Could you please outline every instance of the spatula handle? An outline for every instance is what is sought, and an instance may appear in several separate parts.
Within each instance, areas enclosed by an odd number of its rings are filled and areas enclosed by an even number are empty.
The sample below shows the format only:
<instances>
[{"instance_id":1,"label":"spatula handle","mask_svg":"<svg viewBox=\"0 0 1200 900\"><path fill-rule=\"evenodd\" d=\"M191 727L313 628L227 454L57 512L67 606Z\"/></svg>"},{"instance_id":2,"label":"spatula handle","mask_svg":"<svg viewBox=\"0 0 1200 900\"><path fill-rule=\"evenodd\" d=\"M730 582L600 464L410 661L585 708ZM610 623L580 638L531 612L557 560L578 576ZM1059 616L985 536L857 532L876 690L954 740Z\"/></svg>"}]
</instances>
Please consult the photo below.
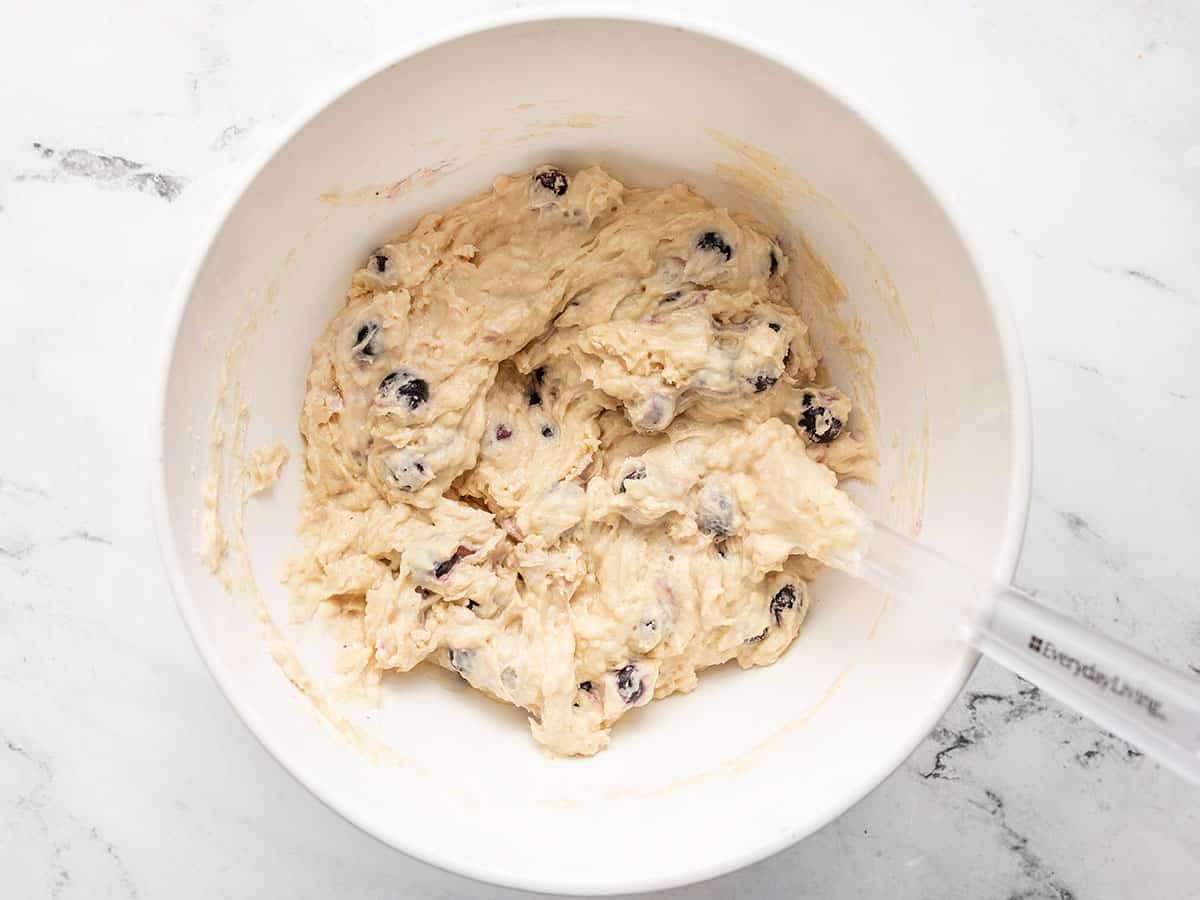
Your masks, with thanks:
<instances>
[{"instance_id":1,"label":"spatula handle","mask_svg":"<svg viewBox=\"0 0 1200 900\"><path fill-rule=\"evenodd\" d=\"M1173 669L1044 606L1014 587L999 584L886 527L876 525L869 539L867 552L857 574L884 590L934 607L939 615L956 617L963 623L966 639L981 651L1190 780L1200 784L1200 679Z\"/></svg>"}]
</instances>

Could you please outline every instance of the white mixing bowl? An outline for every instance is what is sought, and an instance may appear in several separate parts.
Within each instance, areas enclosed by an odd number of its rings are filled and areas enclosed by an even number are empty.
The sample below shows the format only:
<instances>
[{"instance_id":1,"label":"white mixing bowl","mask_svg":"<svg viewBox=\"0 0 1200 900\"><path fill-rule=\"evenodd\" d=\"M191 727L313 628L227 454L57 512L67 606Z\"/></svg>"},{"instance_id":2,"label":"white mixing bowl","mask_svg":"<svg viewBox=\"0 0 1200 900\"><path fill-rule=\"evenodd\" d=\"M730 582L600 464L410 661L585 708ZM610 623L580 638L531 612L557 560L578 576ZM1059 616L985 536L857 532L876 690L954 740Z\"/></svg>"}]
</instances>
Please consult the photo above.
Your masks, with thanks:
<instances>
[{"instance_id":1,"label":"white mixing bowl","mask_svg":"<svg viewBox=\"0 0 1200 900\"><path fill-rule=\"evenodd\" d=\"M626 183L658 186L682 178L721 204L757 212L793 242L799 229L844 282L849 298L835 311L871 348L873 370L865 380L834 324L815 325L835 379L869 411L874 384L882 478L855 495L871 512L1007 579L1016 562L1029 493L1029 414L1020 356L1007 315L989 297L963 237L926 186L883 137L836 97L766 51L672 22L580 17L530 21L509 18L407 54L336 93L276 146L237 196L181 284L156 417L154 503L166 567L185 620L218 682L251 730L293 775L335 810L381 840L436 865L492 882L544 891L598 893L662 888L714 876L763 858L825 825L878 784L913 751L961 688L977 656L913 606L893 603L843 577L825 574L815 587L816 605L795 646L773 667L746 672L729 667L707 673L694 693L653 704L618 723L610 749L593 759L548 759L535 748L521 714L471 693L447 673L421 671L387 680L382 708L349 713L357 724L393 748L400 761L375 761L330 725L265 652L253 602L226 592L196 556L209 418L226 349L243 336L231 375L249 403L249 448L283 438L294 456L274 491L247 504L245 526L249 556L268 608L320 686L332 651L320 628L286 626L286 595L277 578L284 560L297 551L295 524L302 472L297 424L311 344L340 305L351 274L372 248L431 211L486 189L492 177L552 161L566 168L601 162ZM233 513L227 478L223 514Z\"/></svg>"}]
</instances>

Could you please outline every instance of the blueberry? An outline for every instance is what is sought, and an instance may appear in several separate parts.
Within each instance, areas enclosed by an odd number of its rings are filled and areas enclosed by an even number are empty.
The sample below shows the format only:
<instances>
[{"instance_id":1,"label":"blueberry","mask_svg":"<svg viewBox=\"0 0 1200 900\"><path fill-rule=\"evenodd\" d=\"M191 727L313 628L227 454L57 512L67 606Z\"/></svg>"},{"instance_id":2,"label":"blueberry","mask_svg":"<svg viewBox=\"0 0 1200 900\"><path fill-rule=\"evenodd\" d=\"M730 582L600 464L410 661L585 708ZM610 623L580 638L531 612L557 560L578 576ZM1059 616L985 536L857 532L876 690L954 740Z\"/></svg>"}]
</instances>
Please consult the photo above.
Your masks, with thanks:
<instances>
[{"instance_id":1,"label":"blueberry","mask_svg":"<svg viewBox=\"0 0 1200 900\"><path fill-rule=\"evenodd\" d=\"M674 417L677 406L675 398L658 391L653 391L643 397L626 403L626 413L631 423L637 430L647 432L661 431L668 426Z\"/></svg>"},{"instance_id":2,"label":"blueberry","mask_svg":"<svg viewBox=\"0 0 1200 900\"><path fill-rule=\"evenodd\" d=\"M579 683L579 688L586 692L591 692L593 688L592 682L590 680L586 680Z\"/></svg>"},{"instance_id":3,"label":"blueberry","mask_svg":"<svg viewBox=\"0 0 1200 900\"><path fill-rule=\"evenodd\" d=\"M773 247L769 252L769 275L774 276L778 270L778 258Z\"/></svg>"},{"instance_id":4,"label":"blueberry","mask_svg":"<svg viewBox=\"0 0 1200 900\"><path fill-rule=\"evenodd\" d=\"M471 599L467 599L466 604L465 604L468 611L472 611L479 608L480 604L475 601Z\"/></svg>"},{"instance_id":5,"label":"blueberry","mask_svg":"<svg viewBox=\"0 0 1200 900\"><path fill-rule=\"evenodd\" d=\"M529 407L538 406L542 403L542 398L536 387L531 387L527 392L526 396L527 402Z\"/></svg>"},{"instance_id":6,"label":"blueberry","mask_svg":"<svg viewBox=\"0 0 1200 900\"><path fill-rule=\"evenodd\" d=\"M766 636L770 627L767 626L758 634L748 638L743 642L747 645L752 645L762 641Z\"/></svg>"},{"instance_id":7,"label":"blueberry","mask_svg":"<svg viewBox=\"0 0 1200 900\"><path fill-rule=\"evenodd\" d=\"M765 375L758 375L751 379L747 379L754 385L755 393L760 393L766 390L772 386L778 381L777 377Z\"/></svg>"},{"instance_id":8,"label":"blueberry","mask_svg":"<svg viewBox=\"0 0 1200 900\"><path fill-rule=\"evenodd\" d=\"M639 460L634 462L629 471L620 478L617 493L626 493L626 482L632 480L641 480L646 478L647 474L645 466L643 462Z\"/></svg>"},{"instance_id":9,"label":"blueberry","mask_svg":"<svg viewBox=\"0 0 1200 900\"><path fill-rule=\"evenodd\" d=\"M535 182L543 188L551 192L556 196L562 196L568 191L568 180L566 175L558 169L552 168L544 168L534 175Z\"/></svg>"},{"instance_id":10,"label":"blueberry","mask_svg":"<svg viewBox=\"0 0 1200 900\"><path fill-rule=\"evenodd\" d=\"M475 649L448 649L449 664L460 674L464 674L472 667L476 653Z\"/></svg>"},{"instance_id":11,"label":"blueberry","mask_svg":"<svg viewBox=\"0 0 1200 900\"><path fill-rule=\"evenodd\" d=\"M506 424L501 424L496 427L495 432L496 440L501 441L508 440L513 435L511 430Z\"/></svg>"},{"instance_id":12,"label":"blueberry","mask_svg":"<svg viewBox=\"0 0 1200 900\"><path fill-rule=\"evenodd\" d=\"M543 384L547 369L546 366L539 366L533 370L532 375L535 384L539 386Z\"/></svg>"},{"instance_id":13,"label":"blueberry","mask_svg":"<svg viewBox=\"0 0 1200 900\"><path fill-rule=\"evenodd\" d=\"M368 261L368 266L373 269L379 274L383 274L387 269L390 262L390 258L384 249L381 248L371 255Z\"/></svg>"},{"instance_id":14,"label":"blueberry","mask_svg":"<svg viewBox=\"0 0 1200 900\"><path fill-rule=\"evenodd\" d=\"M637 668L635 664L629 663L616 672L617 693L627 705L633 705L643 696L645 689L644 683L637 675Z\"/></svg>"},{"instance_id":15,"label":"blueberry","mask_svg":"<svg viewBox=\"0 0 1200 900\"><path fill-rule=\"evenodd\" d=\"M675 302L682 296L682 292L677 290L678 291L673 291L666 295L661 299L661 303L666 304Z\"/></svg>"},{"instance_id":16,"label":"blueberry","mask_svg":"<svg viewBox=\"0 0 1200 900\"><path fill-rule=\"evenodd\" d=\"M374 359L380 353L380 347L375 339L379 333L380 327L376 321L366 321L357 330L352 350L356 359L365 363Z\"/></svg>"},{"instance_id":17,"label":"blueberry","mask_svg":"<svg viewBox=\"0 0 1200 900\"><path fill-rule=\"evenodd\" d=\"M696 244L697 249L702 250L709 250L721 253L726 261L730 260L732 255L732 249L725 240L722 235L714 231L708 231L701 235Z\"/></svg>"},{"instance_id":18,"label":"blueberry","mask_svg":"<svg viewBox=\"0 0 1200 900\"><path fill-rule=\"evenodd\" d=\"M795 608L796 598L796 593L793 585L784 585L775 594L772 598L770 604L770 610L774 617L777 624L782 624L782 618L784 610L789 610Z\"/></svg>"},{"instance_id":19,"label":"blueberry","mask_svg":"<svg viewBox=\"0 0 1200 900\"><path fill-rule=\"evenodd\" d=\"M546 438L553 438L555 433L553 429L550 425L544 425L541 429L541 435Z\"/></svg>"},{"instance_id":20,"label":"blueberry","mask_svg":"<svg viewBox=\"0 0 1200 900\"><path fill-rule=\"evenodd\" d=\"M844 423L824 406L815 404L815 396L810 392L805 392L802 397L803 405L803 410L798 423L810 441L819 444L829 443L837 438L840 434Z\"/></svg>"},{"instance_id":21,"label":"blueberry","mask_svg":"<svg viewBox=\"0 0 1200 900\"><path fill-rule=\"evenodd\" d=\"M355 343L355 347L364 344L377 333L379 325L371 320L362 324L356 334Z\"/></svg>"},{"instance_id":22,"label":"blueberry","mask_svg":"<svg viewBox=\"0 0 1200 900\"><path fill-rule=\"evenodd\" d=\"M413 450L395 450L387 453L382 460L383 467L391 481L402 491L411 492L423 487L433 479L420 457Z\"/></svg>"},{"instance_id":23,"label":"blueberry","mask_svg":"<svg viewBox=\"0 0 1200 900\"><path fill-rule=\"evenodd\" d=\"M500 681L502 686L510 693L515 690L518 682L518 677L516 671L511 667L505 667L500 673Z\"/></svg>"},{"instance_id":24,"label":"blueberry","mask_svg":"<svg viewBox=\"0 0 1200 900\"><path fill-rule=\"evenodd\" d=\"M395 404L407 403L410 409L415 410L427 401L429 397L429 387L426 381L416 377L405 370L397 370L387 375L381 382L378 388L377 395L378 400Z\"/></svg>"},{"instance_id":25,"label":"blueberry","mask_svg":"<svg viewBox=\"0 0 1200 900\"><path fill-rule=\"evenodd\" d=\"M439 579L447 575L456 565L460 560L468 556L472 555L474 551L466 547L460 545L449 558L438 563L434 569L434 576Z\"/></svg>"},{"instance_id":26,"label":"blueberry","mask_svg":"<svg viewBox=\"0 0 1200 900\"><path fill-rule=\"evenodd\" d=\"M734 508L732 499L725 492L706 484L699 495L697 506L697 525L700 531L720 539L726 537L731 533Z\"/></svg>"},{"instance_id":27,"label":"blueberry","mask_svg":"<svg viewBox=\"0 0 1200 900\"><path fill-rule=\"evenodd\" d=\"M769 322L768 327L773 331L777 333L781 331L781 327L780 323L774 322Z\"/></svg>"},{"instance_id":28,"label":"blueberry","mask_svg":"<svg viewBox=\"0 0 1200 900\"><path fill-rule=\"evenodd\" d=\"M705 534L712 535L717 538L726 538L729 534L729 522L727 519L714 514L700 514L697 519L698 529Z\"/></svg>"}]
</instances>

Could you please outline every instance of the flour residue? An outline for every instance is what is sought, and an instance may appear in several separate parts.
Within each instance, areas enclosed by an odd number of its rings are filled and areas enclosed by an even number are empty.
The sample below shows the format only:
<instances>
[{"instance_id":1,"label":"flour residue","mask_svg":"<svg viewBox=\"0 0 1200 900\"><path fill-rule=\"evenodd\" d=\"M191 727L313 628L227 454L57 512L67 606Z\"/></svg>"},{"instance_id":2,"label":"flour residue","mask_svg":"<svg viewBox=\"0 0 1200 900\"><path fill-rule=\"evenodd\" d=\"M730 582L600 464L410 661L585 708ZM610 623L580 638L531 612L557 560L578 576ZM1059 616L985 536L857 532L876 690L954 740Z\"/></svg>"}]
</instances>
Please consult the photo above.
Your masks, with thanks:
<instances>
[{"instance_id":1,"label":"flour residue","mask_svg":"<svg viewBox=\"0 0 1200 900\"><path fill-rule=\"evenodd\" d=\"M220 496L224 470L224 430L217 416L218 409L214 408L209 427L209 462L202 489L202 504L200 516L200 541L199 554L202 561L219 580L226 590L230 589L230 577L224 561L228 550L228 542L220 516Z\"/></svg>"},{"instance_id":2,"label":"flour residue","mask_svg":"<svg viewBox=\"0 0 1200 900\"><path fill-rule=\"evenodd\" d=\"M839 278L816 252L801 233L795 232L791 236L787 250L795 270L792 280L793 298L802 315L812 328L820 346L827 348L831 344L837 349L839 360L848 368L850 392L858 413L853 422L856 432L874 457L878 457L877 434L881 421L875 386L875 359L865 335L865 327L860 315L842 316L841 308L848 298L848 292Z\"/></svg>"},{"instance_id":3,"label":"flour residue","mask_svg":"<svg viewBox=\"0 0 1200 900\"><path fill-rule=\"evenodd\" d=\"M811 721L834 696L855 666L852 662L845 666L826 688L821 697L774 733L761 741L754 747L740 755L732 763L732 768L738 772L745 771L753 765L757 757L773 745Z\"/></svg>"},{"instance_id":4,"label":"flour residue","mask_svg":"<svg viewBox=\"0 0 1200 900\"><path fill-rule=\"evenodd\" d=\"M544 120L527 123L522 131L509 138L512 143L519 143L551 136L560 131L572 129L595 129L607 123L625 118L624 116L587 113L574 113L559 119Z\"/></svg>"},{"instance_id":5,"label":"flour residue","mask_svg":"<svg viewBox=\"0 0 1200 900\"><path fill-rule=\"evenodd\" d=\"M708 135L733 156L714 162L715 174L766 204L778 221L792 265L793 300L812 329L815 343L840 365L838 381L848 387L856 409L852 417L854 430L877 459L883 422L876 391L876 358L872 351L870 329L861 314L851 311L850 296L844 284L811 244L793 218L796 210L815 204L835 220L854 238L870 285L865 294L880 305L898 334L908 341L919 364L920 349L904 309L903 299L893 279L856 224L825 196L771 152L722 132L710 130ZM903 442L897 430L891 441L891 458L900 461L892 493L891 524L919 535L923 518L930 452L930 424L927 389L920 385L922 428ZM866 638L874 640L892 604L884 595ZM793 728L808 720L802 717Z\"/></svg>"},{"instance_id":6,"label":"flour residue","mask_svg":"<svg viewBox=\"0 0 1200 900\"><path fill-rule=\"evenodd\" d=\"M221 504L226 472L226 452L233 452L228 445L230 425L236 423L238 415L237 406L241 391L240 384L233 375L236 362L243 351L247 339L257 325L257 316L245 315L235 324L233 340L223 357L218 376L215 401L209 415L208 426L207 470L205 475L200 516L201 545L200 558L228 592L232 589L231 577L226 563L231 541L222 517ZM253 293L242 311L255 307Z\"/></svg>"},{"instance_id":7,"label":"flour residue","mask_svg":"<svg viewBox=\"0 0 1200 900\"><path fill-rule=\"evenodd\" d=\"M829 684L819 698L782 726L750 749L718 764L695 774L670 781L663 785L650 789L622 790L606 792L606 797L613 799L645 798L661 796L703 783L715 777L725 774L741 774L751 769L760 755L778 741L794 732L812 720L835 695L853 668L854 663L848 663Z\"/></svg>"},{"instance_id":8,"label":"flour residue","mask_svg":"<svg viewBox=\"0 0 1200 900\"><path fill-rule=\"evenodd\" d=\"M288 253L279 274L269 283L260 300L253 291L238 311L230 343L222 359L208 425L208 460L201 495L199 556L229 594L246 598L260 624L265 648L280 670L319 715L369 758L408 765L388 746L370 736L349 721L310 678L288 640L273 621L254 574L245 534L245 512L249 499L274 483L290 455L281 440L247 452L245 441L251 413L238 369L261 324L278 313L278 295L295 258L295 250ZM231 558L236 570L236 577L229 572Z\"/></svg>"},{"instance_id":9,"label":"flour residue","mask_svg":"<svg viewBox=\"0 0 1200 900\"><path fill-rule=\"evenodd\" d=\"M910 342L914 356L920 361L920 348L904 309L903 299L891 276L856 224L831 201L769 151L727 134L710 129L709 136L733 155L733 159L714 162L716 174L767 204L777 218L790 243L786 247L794 266L793 283L801 313L812 327L817 344L850 371L839 379L848 385L857 410L852 425L873 450L878 448L881 419L876 394L876 367L867 324L859 314L848 313L845 308L849 295L843 284L796 227L790 224L789 211L799 204L816 203L847 230L861 249L861 257L873 289L868 293L879 303L898 333ZM890 524L918 534L921 527L928 474L930 440L927 390L920 386L924 425L905 450L897 433L891 444L902 471L891 493L893 509Z\"/></svg>"},{"instance_id":10,"label":"flour residue","mask_svg":"<svg viewBox=\"0 0 1200 900\"><path fill-rule=\"evenodd\" d=\"M844 316L841 308L849 297L845 286L809 243L801 229L790 223L789 209L799 197L817 198L832 207L811 185L770 152L720 131L708 130L709 137L734 154L734 162L718 161L714 163L716 174L769 206L785 235L781 235L792 263L793 301L812 328L823 350L835 347L850 373L850 394L858 411L855 416L854 427L875 456L878 446L876 435L880 422L875 386L875 361L865 334L865 325L859 315ZM896 309L903 316L894 284L891 289Z\"/></svg>"},{"instance_id":11,"label":"flour residue","mask_svg":"<svg viewBox=\"0 0 1200 900\"><path fill-rule=\"evenodd\" d=\"M247 455L243 469L243 478L247 484L248 496L252 496L266 490L277 481L290 456L288 449L282 441L278 440L270 444L258 448Z\"/></svg>"},{"instance_id":12,"label":"flour residue","mask_svg":"<svg viewBox=\"0 0 1200 900\"><path fill-rule=\"evenodd\" d=\"M716 161L714 167L717 174L724 180L737 185L757 199L769 203L782 223L788 220L787 208L790 200L799 194L815 195L808 182L796 174L774 155L758 147L722 132L710 129L707 133L714 140L732 152L736 158L734 162Z\"/></svg>"},{"instance_id":13,"label":"flour residue","mask_svg":"<svg viewBox=\"0 0 1200 900\"><path fill-rule=\"evenodd\" d=\"M398 199L417 187L429 187L446 175L458 170L460 164L457 158L445 159L434 165L416 169L397 181L372 184L349 190L332 190L321 194L319 198L322 203L333 205L366 205Z\"/></svg>"}]
</instances>

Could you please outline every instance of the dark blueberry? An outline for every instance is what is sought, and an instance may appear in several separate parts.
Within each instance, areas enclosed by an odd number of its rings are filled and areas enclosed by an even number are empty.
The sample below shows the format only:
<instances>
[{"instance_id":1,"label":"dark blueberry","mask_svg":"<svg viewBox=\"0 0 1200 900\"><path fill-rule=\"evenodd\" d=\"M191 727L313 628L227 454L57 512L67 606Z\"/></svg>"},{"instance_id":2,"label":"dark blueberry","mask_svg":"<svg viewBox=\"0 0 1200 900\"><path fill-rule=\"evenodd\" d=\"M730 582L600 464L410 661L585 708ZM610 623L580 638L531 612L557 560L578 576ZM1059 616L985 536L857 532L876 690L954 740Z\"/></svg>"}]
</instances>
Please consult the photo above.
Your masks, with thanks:
<instances>
[{"instance_id":1,"label":"dark blueberry","mask_svg":"<svg viewBox=\"0 0 1200 900\"><path fill-rule=\"evenodd\" d=\"M637 666L631 663L617 671L616 676L617 692L624 702L629 705L636 703L644 694L645 686L643 681L637 677Z\"/></svg>"},{"instance_id":2,"label":"dark blueberry","mask_svg":"<svg viewBox=\"0 0 1200 900\"><path fill-rule=\"evenodd\" d=\"M824 406L812 405L813 399L812 394L805 392L804 397L804 408L798 423L810 441L819 444L823 444L831 442L839 436L843 426L843 422Z\"/></svg>"},{"instance_id":3,"label":"dark blueberry","mask_svg":"<svg viewBox=\"0 0 1200 900\"><path fill-rule=\"evenodd\" d=\"M618 493L626 493L626 482L632 480L641 480L646 478L647 473L643 462L637 461L628 473L621 477L618 488Z\"/></svg>"},{"instance_id":4,"label":"dark blueberry","mask_svg":"<svg viewBox=\"0 0 1200 900\"><path fill-rule=\"evenodd\" d=\"M475 649L450 649L448 652L449 663L459 674L464 674L472 667L476 653Z\"/></svg>"},{"instance_id":5,"label":"dark blueberry","mask_svg":"<svg viewBox=\"0 0 1200 900\"><path fill-rule=\"evenodd\" d=\"M468 611L472 611L479 608L480 604L475 601L471 599L467 599L466 604L465 604Z\"/></svg>"},{"instance_id":6,"label":"dark blueberry","mask_svg":"<svg viewBox=\"0 0 1200 900\"><path fill-rule=\"evenodd\" d=\"M532 387L527 392L526 397L528 405L532 407L540 405L542 402L542 398L536 387Z\"/></svg>"},{"instance_id":7,"label":"dark blueberry","mask_svg":"<svg viewBox=\"0 0 1200 900\"><path fill-rule=\"evenodd\" d=\"M682 295L682 291L673 291L663 297L661 301L663 304L672 303L678 300Z\"/></svg>"},{"instance_id":8,"label":"dark blueberry","mask_svg":"<svg viewBox=\"0 0 1200 900\"><path fill-rule=\"evenodd\" d=\"M770 626L766 626L761 633L750 637L743 642L748 645L752 645L761 642L766 636Z\"/></svg>"},{"instance_id":9,"label":"dark blueberry","mask_svg":"<svg viewBox=\"0 0 1200 900\"><path fill-rule=\"evenodd\" d=\"M539 386L543 383L547 370L545 366L539 366L533 370L532 375L535 384Z\"/></svg>"},{"instance_id":10,"label":"dark blueberry","mask_svg":"<svg viewBox=\"0 0 1200 900\"><path fill-rule=\"evenodd\" d=\"M749 380L754 386L755 392L758 393L765 391L776 383L778 379L773 376L763 375L759 375Z\"/></svg>"},{"instance_id":11,"label":"dark blueberry","mask_svg":"<svg viewBox=\"0 0 1200 900\"><path fill-rule=\"evenodd\" d=\"M774 276L778 270L778 258L773 247L769 252L769 275Z\"/></svg>"},{"instance_id":12,"label":"dark blueberry","mask_svg":"<svg viewBox=\"0 0 1200 900\"><path fill-rule=\"evenodd\" d=\"M378 273L382 274L386 271L389 261L389 259L387 255L383 253L376 253L371 257L371 262Z\"/></svg>"},{"instance_id":13,"label":"dark blueberry","mask_svg":"<svg viewBox=\"0 0 1200 900\"><path fill-rule=\"evenodd\" d=\"M536 173L534 179L541 187L552 192L556 196L563 196L568 191L568 179L564 173L554 168L547 168Z\"/></svg>"},{"instance_id":14,"label":"dark blueberry","mask_svg":"<svg viewBox=\"0 0 1200 900\"><path fill-rule=\"evenodd\" d=\"M722 254L726 262L732 257L732 249L720 234L714 231L709 231L702 234L698 240L696 245L699 250L711 250Z\"/></svg>"},{"instance_id":15,"label":"dark blueberry","mask_svg":"<svg viewBox=\"0 0 1200 900\"><path fill-rule=\"evenodd\" d=\"M377 322L369 321L362 324L356 334L355 343L356 347L369 341L378 331L379 327Z\"/></svg>"},{"instance_id":16,"label":"dark blueberry","mask_svg":"<svg viewBox=\"0 0 1200 900\"><path fill-rule=\"evenodd\" d=\"M782 624L782 618L784 610L789 610L795 608L796 598L796 593L794 587L790 585L784 585L775 594L772 598L770 604L770 610L774 617L777 624Z\"/></svg>"},{"instance_id":17,"label":"dark blueberry","mask_svg":"<svg viewBox=\"0 0 1200 900\"><path fill-rule=\"evenodd\" d=\"M363 362L368 362L376 357L380 351L376 338L380 330L378 323L374 321L367 321L360 326L356 333L352 351L357 359Z\"/></svg>"},{"instance_id":18,"label":"dark blueberry","mask_svg":"<svg viewBox=\"0 0 1200 900\"><path fill-rule=\"evenodd\" d=\"M379 400L398 404L406 402L410 409L415 410L427 401L429 397L429 387L427 382L404 370L397 370L386 376L380 383L377 394Z\"/></svg>"},{"instance_id":19,"label":"dark blueberry","mask_svg":"<svg viewBox=\"0 0 1200 900\"><path fill-rule=\"evenodd\" d=\"M499 424L495 430L495 436L498 441L502 441L511 438L512 432L508 426L504 424Z\"/></svg>"},{"instance_id":20,"label":"dark blueberry","mask_svg":"<svg viewBox=\"0 0 1200 900\"><path fill-rule=\"evenodd\" d=\"M541 430L542 436L546 438L550 438L554 437L554 432L553 428L549 425L544 425Z\"/></svg>"},{"instance_id":21,"label":"dark blueberry","mask_svg":"<svg viewBox=\"0 0 1200 900\"><path fill-rule=\"evenodd\" d=\"M780 332L782 327L779 323L773 322L769 322L768 326L772 331L776 332Z\"/></svg>"},{"instance_id":22,"label":"dark blueberry","mask_svg":"<svg viewBox=\"0 0 1200 900\"><path fill-rule=\"evenodd\" d=\"M468 556L472 555L474 551L466 547L460 545L454 552L451 557L438 563L434 569L434 573L435 577L440 579L449 573L456 565L460 560Z\"/></svg>"},{"instance_id":23,"label":"dark blueberry","mask_svg":"<svg viewBox=\"0 0 1200 900\"><path fill-rule=\"evenodd\" d=\"M591 680L586 680L579 683L579 688L584 691L591 693L593 686Z\"/></svg>"}]
</instances>

